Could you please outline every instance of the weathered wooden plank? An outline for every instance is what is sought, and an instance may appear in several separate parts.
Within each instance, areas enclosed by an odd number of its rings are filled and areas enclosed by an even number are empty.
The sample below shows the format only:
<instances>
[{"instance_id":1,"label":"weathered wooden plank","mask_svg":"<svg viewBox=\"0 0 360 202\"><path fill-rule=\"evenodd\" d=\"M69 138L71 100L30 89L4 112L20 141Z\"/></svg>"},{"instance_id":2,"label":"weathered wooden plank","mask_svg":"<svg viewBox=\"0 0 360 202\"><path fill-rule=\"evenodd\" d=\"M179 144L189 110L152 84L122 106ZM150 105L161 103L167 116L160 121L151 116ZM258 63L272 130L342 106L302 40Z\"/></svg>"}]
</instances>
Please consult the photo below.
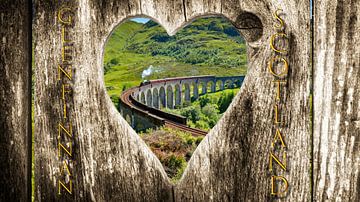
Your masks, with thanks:
<instances>
[{"instance_id":1,"label":"weathered wooden plank","mask_svg":"<svg viewBox=\"0 0 360 202\"><path fill-rule=\"evenodd\" d=\"M171 35L175 34L179 28L185 25L186 18L185 13L184 1L182 0L165 1L163 0L141 0L141 11L145 16L149 16L150 17L164 27L165 30Z\"/></svg>"},{"instance_id":2,"label":"weathered wooden plank","mask_svg":"<svg viewBox=\"0 0 360 202\"><path fill-rule=\"evenodd\" d=\"M360 31L360 5L359 1L354 0L350 1L339 1L315 1L314 8L315 13L314 30L314 114L314 198L319 201L360 201L360 196L360 107Z\"/></svg>"},{"instance_id":3,"label":"weathered wooden plank","mask_svg":"<svg viewBox=\"0 0 360 202\"><path fill-rule=\"evenodd\" d=\"M248 73L240 91L222 118L198 147L194 153L186 171L175 191L175 201L267 201L271 199L271 194L269 163L269 154L274 131L273 125L275 94L272 82L275 78L266 70L269 60L273 54L269 46L270 36L275 33L272 26L276 22L272 15L278 7L284 10L281 16L287 25L285 31L289 36L290 40L289 61L289 75L285 78L288 82L283 89L284 97L282 115L285 119L286 126L282 131L287 142L288 170L285 175L288 180L290 188L286 198L287 201L304 201L310 199L310 175L308 171L310 167L309 104L308 99L310 87L309 60L310 42L309 1L288 1L278 4L274 1L222 1L222 13L236 25L248 40ZM261 21L261 32L252 29L259 29L259 22L251 15L256 15ZM261 34L253 39L252 35L260 33Z\"/></svg>"},{"instance_id":4,"label":"weathered wooden plank","mask_svg":"<svg viewBox=\"0 0 360 202\"><path fill-rule=\"evenodd\" d=\"M78 200L82 201L93 200L145 201L172 200L172 188L159 162L142 141L118 114L106 94L101 71L103 47L107 37L114 26L128 17L142 14L153 18L166 27L169 33L173 33L195 16L219 11L218 1L211 7L209 1L166 2L156 1L89 1L83 0L69 5L76 8L75 24L71 34L75 46L74 61L73 99L69 101L69 119L73 120L74 140L74 156L71 169L74 180L74 195L57 196L57 180L61 164L57 152L57 125L62 113L60 86L57 69L61 56L61 28L55 16L61 5L53 2L36 2L36 88L36 200ZM288 124L284 131L288 147L289 171L286 176L291 187L287 200L306 200L310 198L309 153L309 105L307 98L309 91L309 34L309 21L307 13L309 6L307 1L285 1L280 4L275 1L223 1L221 5L221 13L235 24L248 40L249 72L244 85L229 110L196 151L182 180L176 187L174 197L178 200L268 200L270 187L267 159L272 137L271 119L265 118L275 116L272 107L274 90L271 76L267 75L266 66L271 54L267 43L272 33L273 13L276 8L281 7L286 15L282 16L287 24L286 30L291 39L289 56L290 68L287 85L284 89L284 117ZM359 26L359 3L353 0L348 4L341 1L315 2L314 135L314 199L359 201L359 131L360 126L359 81ZM29 10L24 2L2 1L1 6L1 49L0 112L1 145L1 199L15 199L26 200L29 193L28 161L29 119L29 100L27 96L30 91L28 70L29 58ZM255 18L251 18L252 13L261 20L261 30Z\"/></svg>"},{"instance_id":5,"label":"weathered wooden plank","mask_svg":"<svg viewBox=\"0 0 360 202\"><path fill-rule=\"evenodd\" d=\"M219 15L221 14L221 1L215 0L184 0L186 16L187 20L191 22L191 20L196 18L197 17L212 15L212 14Z\"/></svg>"},{"instance_id":6,"label":"weathered wooden plank","mask_svg":"<svg viewBox=\"0 0 360 202\"><path fill-rule=\"evenodd\" d=\"M31 32L31 14L28 1L22 0L18 0L12 1L4 0L0 2L0 38L1 42L0 49L0 171L0 201L25 201L31 198L31 107L31 82L30 84L31 60L31 44L30 40Z\"/></svg>"},{"instance_id":7,"label":"weathered wooden plank","mask_svg":"<svg viewBox=\"0 0 360 202\"><path fill-rule=\"evenodd\" d=\"M36 54L36 90L35 113L36 141L35 145L36 163L36 200L41 201L158 201L172 201L172 188L159 161L136 133L129 126L116 110L106 92L103 79L102 61L104 44L113 27L116 20L120 22L139 10L136 6L132 7L127 2L111 1L74 1L64 4L51 2L37 1L36 6L37 11L35 28L36 42L35 50ZM61 90L61 82L66 82L66 77L62 74L63 80L57 81L58 71L57 66L61 60L61 24L56 18L60 7L67 7L74 8L74 25L69 28L69 37L73 42L74 50L72 63L73 71L73 78L69 84L73 86L71 94L66 96L68 105L67 112L68 116L67 120L62 119L63 113ZM73 158L58 157L58 123L66 123L71 119L73 138L62 138L61 141L68 140L73 146ZM71 174L70 178L73 182L73 188L71 196L64 190L58 196L58 181L64 174L64 170L61 174L62 160L68 160ZM67 136L63 131L62 136Z\"/></svg>"}]
</instances>

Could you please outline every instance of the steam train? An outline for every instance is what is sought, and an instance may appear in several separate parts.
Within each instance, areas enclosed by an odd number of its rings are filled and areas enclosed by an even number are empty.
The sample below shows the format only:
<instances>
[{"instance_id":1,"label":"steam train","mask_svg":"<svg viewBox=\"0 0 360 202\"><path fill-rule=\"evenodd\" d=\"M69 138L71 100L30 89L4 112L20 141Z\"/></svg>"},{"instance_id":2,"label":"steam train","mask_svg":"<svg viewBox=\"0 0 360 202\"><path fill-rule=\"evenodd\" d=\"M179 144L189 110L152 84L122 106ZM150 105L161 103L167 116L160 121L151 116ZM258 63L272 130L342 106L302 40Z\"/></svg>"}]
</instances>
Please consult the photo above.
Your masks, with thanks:
<instances>
[{"instance_id":1,"label":"steam train","mask_svg":"<svg viewBox=\"0 0 360 202\"><path fill-rule=\"evenodd\" d=\"M151 83L149 80L145 80L141 82L140 85L141 86L147 85Z\"/></svg>"}]
</instances>

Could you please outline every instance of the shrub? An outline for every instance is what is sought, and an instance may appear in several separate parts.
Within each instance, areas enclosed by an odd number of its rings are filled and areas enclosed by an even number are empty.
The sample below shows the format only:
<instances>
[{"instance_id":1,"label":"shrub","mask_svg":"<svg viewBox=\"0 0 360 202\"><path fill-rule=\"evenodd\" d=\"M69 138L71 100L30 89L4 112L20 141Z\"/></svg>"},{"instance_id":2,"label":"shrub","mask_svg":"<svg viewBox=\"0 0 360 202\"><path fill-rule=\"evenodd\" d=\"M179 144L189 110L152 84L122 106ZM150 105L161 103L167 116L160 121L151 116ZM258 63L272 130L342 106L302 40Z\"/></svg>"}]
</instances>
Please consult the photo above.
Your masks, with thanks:
<instances>
[{"instance_id":1,"label":"shrub","mask_svg":"<svg viewBox=\"0 0 360 202\"><path fill-rule=\"evenodd\" d=\"M164 167L165 165L168 170L168 174L169 173L171 177L175 177L177 174L178 178L181 177L182 173L178 172L182 170L180 169L185 166L186 168L186 162L184 158L185 157L180 156L176 156L173 154L172 154L163 159Z\"/></svg>"},{"instance_id":2,"label":"shrub","mask_svg":"<svg viewBox=\"0 0 360 202\"><path fill-rule=\"evenodd\" d=\"M186 117L191 120L191 121L195 123L195 122L199 120L200 118L201 111L199 106L192 106L185 108L181 109L180 114L181 112L181 115Z\"/></svg>"},{"instance_id":3,"label":"shrub","mask_svg":"<svg viewBox=\"0 0 360 202\"><path fill-rule=\"evenodd\" d=\"M157 33L152 36L151 39L155 40L157 42L166 42L170 40L171 40L171 38L167 33L161 32L159 33Z\"/></svg>"},{"instance_id":4,"label":"shrub","mask_svg":"<svg viewBox=\"0 0 360 202\"><path fill-rule=\"evenodd\" d=\"M192 145L193 143L193 139L188 139L187 142L188 145Z\"/></svg>"},{"instance_id":5,"label":"shrub","mask_svg":"<svg viewBox=\"0 0 360 202\"><path fill-rule=\"evenodd\" d=\"M198 137L197 139L196 137L195 144L198 146L203 139L203 137Z\"/></svg>"},{"instance_id":6,"label":"shrub","mask_svg":"<svg viewBox=\"0 0 360 202\"><path fill-rule=\"evenodd\" d=\"M217 104L218 106L218 110L219 108L220 113L224 113L232 101L232 100L234 96L234 92L232 91L229 93L222 93Z\"/></svg>"},{"instance_id":7,"label":"shrub","mask_svg":"<svg viewBox=\"0 0 360 202\"><path fill-rule=\"evenodd\" d=\"M202 129L207 130L209 129L209 125L206 121L202 120L200 120L195 123L195 127L198 128Z\"/></svg>"},{"instance_id":8,"label":"shrub","mask_svg":"<svg viewBox=\"0 0 360 202\"><path fill-rule=\"evenodd\" d=\"M114 58L110 60L110 63L113 65L117 65L119 62L117 58Z\"/></svg>"},{"instance_id":9,"label":"shrub","mask_svg":"<svg viewBox=\"0 0 360 202\"><path fill-rule=\"evenodd\" d=\"M201 96L199 99L199 103L201 108L202 108L207 104L211 101L210 100L208 96L209 95L204 95L206 96Z\"/></svg>"},{"instance_id":10,"label":"shrub","mask_svg":"<svg viewBox=\"0 0 360 202\"><path fill-rule=\"evenodd\" d=\"M218 121L219 115L218 117L219 113L219 109L218 111L217 106L216 104L210 104L210 103L208 104L202 108L202 113L208 118L207 122L208 121L210 127L213 127L216 123Z\"/></svg>"}]
</instances>

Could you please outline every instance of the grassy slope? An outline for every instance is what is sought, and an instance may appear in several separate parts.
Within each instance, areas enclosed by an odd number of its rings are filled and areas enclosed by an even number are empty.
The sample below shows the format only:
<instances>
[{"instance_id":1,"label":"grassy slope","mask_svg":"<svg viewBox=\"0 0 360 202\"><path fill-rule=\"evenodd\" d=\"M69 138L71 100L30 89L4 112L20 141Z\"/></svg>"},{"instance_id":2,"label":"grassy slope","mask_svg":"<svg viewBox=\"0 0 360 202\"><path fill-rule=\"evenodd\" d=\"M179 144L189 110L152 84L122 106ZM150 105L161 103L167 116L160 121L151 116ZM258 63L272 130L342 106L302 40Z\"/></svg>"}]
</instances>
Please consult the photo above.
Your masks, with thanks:
<instances>
[{"instance_id":1,"label":"grassy slope","mask_svg":"<svg viewBox=\"0 0 360 202\"><path fill-rule=\"evenodd\" d=\"M200 75L245 75L246 71L246 54L245 45L240 36L230 36L222 31L210 30L217 28L209 27L214 20L221 30L232 26L219 18L206 18L196 20L189 26L180 31L174 37L169 37L162 27L150 21L145 25L130 21L125 22L115 29L106 46L104 58L104 65L110 66L105 75L105 82L108 90L108 94L116 101L116 97L119 96L125 86L128 87L139 85L142 79L141 76L142 71L152 65L160 71L145 79L152 79L181 76ZM159 42L155 37L161 36L165 41ZM116 64L110 64L113 59L117 60ZM201 57L203 57L204 61L196 61Z\"/></svg>"},{"instance_id":2,"label":"grassy slope","mask_svg":"<svg viewBox=\"0 0 360 202\"><path fill-rule=\"evenodd\" d=\"M168 36L163 28L151 21L144 25L129 21L124 23L115 29L107 44L104 57L105 75L105 82L108 92L115 104L124 87L128 88L134 86L139 85L142 80L141 73L151 65L159 71L144 79L148 80L161 78L183 76L206 75L228 76L233 75L246 75L246 51L244 42L238 34L232 32L230 24L219 18L197 19L189 26L180 31L173 37ZM168 128L164 128L154 131L150 130L144 134L140 134L150 148L160 160L164 167L169 177L175 182L180 178L192 153L201 140L185 134L181 131L172 130ZM216 103L222 92L207 95ZM195 101L192 105L199 105L199 101ZM224 33L225 29L229 33Z\"/></svg>"}]
</instances>

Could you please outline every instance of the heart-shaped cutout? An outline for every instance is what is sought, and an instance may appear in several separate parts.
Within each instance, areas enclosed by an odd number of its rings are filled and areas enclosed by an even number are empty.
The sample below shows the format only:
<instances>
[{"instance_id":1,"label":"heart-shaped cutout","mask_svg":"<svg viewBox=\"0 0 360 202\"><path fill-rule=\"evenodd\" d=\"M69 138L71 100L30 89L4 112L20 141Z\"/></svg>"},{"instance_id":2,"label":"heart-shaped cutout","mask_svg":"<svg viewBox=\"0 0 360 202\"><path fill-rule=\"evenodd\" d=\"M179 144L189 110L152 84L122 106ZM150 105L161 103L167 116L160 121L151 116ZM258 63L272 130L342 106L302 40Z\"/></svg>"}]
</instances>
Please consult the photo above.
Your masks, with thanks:
<instances>
[{"instance_id":1,"label":"heart-shaped cutout","mask_svg":"<svg viewBox=\"0 0 360 202\"><path fill-rule=\"evenodd\" d=\"M163 165L169 177L174 181L180 178L193 152L206 134L217 122L230 104L233 98L239 89L246 73L246 49L245 42L230 22L220 17L213 17L209 18L199 18L181 30L174 36L169 36L163 28L155 22L145 18L137 18L124 22L115 29L106 44L104 58L104 72L106 89L113 102L121 114L133 129L138 132Z\"/></svg>"}]
</instances>

